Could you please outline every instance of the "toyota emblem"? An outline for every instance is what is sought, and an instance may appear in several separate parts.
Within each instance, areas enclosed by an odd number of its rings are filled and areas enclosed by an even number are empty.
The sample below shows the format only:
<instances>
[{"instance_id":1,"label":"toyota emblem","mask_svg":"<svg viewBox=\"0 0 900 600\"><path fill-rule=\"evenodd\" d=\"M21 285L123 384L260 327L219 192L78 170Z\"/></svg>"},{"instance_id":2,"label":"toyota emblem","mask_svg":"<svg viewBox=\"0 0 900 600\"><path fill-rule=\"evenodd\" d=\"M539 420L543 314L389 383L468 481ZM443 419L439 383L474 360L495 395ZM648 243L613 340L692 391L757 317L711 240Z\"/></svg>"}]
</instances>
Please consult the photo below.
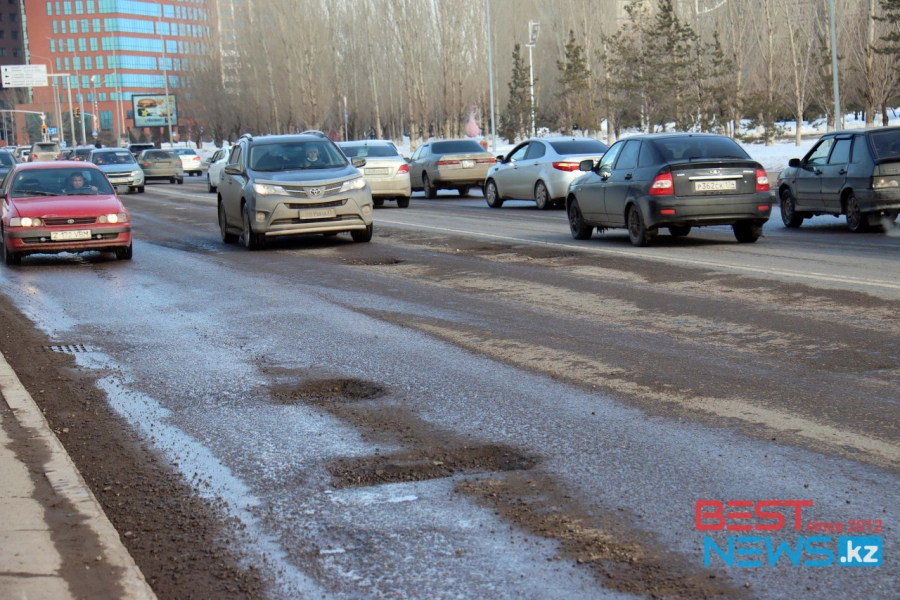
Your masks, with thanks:
<instances>
[{"instance_id":1,"label":"toyota emblem","mask_svg":"<svg viewBox=\"0 0 900 600\"><path fill-rule=\"evenodd\" d=\"M721 173L721 170L719 169L711 169L710 172L710 174L717 175Z\"/></svg>"},{"instance_id":2,"label":"toyota emblem","mask_svg":"<svg viewBox=\"0 0 900 600\"><path fill-rule=\"evenodd\" d=\"M311 197L319 197L323 194L323 189L320 187L313 187L315 188L310 188L308 191L308 195Z\"/></svg>"},{"instance_id":3,"label":"toyota emblem","mask_svg":"<svg viewBox=\"0 0 900 600\"><path fill-rule=\"evenodd\" d=\"M73 224L75 223L74 219L71 219L71 218L67 220L68 225L69 224Z\"/></svg>"}]
</instances>

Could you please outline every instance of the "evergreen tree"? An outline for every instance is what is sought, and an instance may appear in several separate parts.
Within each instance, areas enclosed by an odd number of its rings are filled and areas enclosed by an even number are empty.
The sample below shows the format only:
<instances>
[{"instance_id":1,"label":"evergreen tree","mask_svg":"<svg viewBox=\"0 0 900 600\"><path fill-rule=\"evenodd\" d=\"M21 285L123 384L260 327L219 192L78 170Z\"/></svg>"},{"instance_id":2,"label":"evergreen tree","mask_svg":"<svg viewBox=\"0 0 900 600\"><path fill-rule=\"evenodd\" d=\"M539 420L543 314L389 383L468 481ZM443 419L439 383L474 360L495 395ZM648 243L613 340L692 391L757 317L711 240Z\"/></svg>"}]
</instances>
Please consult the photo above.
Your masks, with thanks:
<instances>
[{"instance_id":1,"label":"evergreen tree","mask_svg":"<svg viewBox=\"0 0 900 600\"><path fill-rule=\"evenodd\" d=\"M501 135L511 142L517 138L522 139L530 134L530 119L531 109L530 86L530 72L522 57L520 44L516 43L512 54L513 66L511 79L508 84L509 92L509 99L501 127Z\"/></svg>"},{"instance_id":2,"label":"evergreen tree","mask_svg":"<svg viewBox=\"0 0 900 600\"><path fill-rule=\"evenodd\" d=\"M883 14L875 19L889 24L889 30L887 34L880 37L881 41L886 43L877 48L878 53L892 55L895 57L900 57L900 0L880 0L880 6Z\"/></svg>"},{"instance_id":3,"label":"evergreen tree","mask_svg":"<svg viewBox=\"0 0 900 600\"><path fill-rule=\"evenodd\" d=\"M562 86L563 109L562 120L562 129L570 135L574 125L578 125L582 129L588 129L593 128L592 109L588 98L589 84L588 79L590 75L583 46L577 43L574 32L570 29L569 38L565 48L565 61L556 61L560 75L558 81Z\"/></svg>"}]
</instances>

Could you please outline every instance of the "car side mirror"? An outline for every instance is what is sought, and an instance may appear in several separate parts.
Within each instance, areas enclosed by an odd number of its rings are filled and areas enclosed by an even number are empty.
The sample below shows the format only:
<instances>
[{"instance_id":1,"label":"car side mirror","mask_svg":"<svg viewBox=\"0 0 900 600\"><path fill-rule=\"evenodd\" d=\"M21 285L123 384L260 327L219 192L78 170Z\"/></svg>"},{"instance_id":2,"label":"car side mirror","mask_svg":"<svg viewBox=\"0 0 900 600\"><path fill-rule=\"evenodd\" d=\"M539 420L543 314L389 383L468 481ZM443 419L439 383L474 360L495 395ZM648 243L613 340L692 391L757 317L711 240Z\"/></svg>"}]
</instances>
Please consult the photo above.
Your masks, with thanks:
<instances>
[{"instance_id":1,"label":"car side mirror","mask_svg":"<svg viewBox=\"0 0 900 600\"><path fill-rule=\"evenodd\" d=\"M505 162L504 157L504 155L497 155L496 158L497 162L501 163Z\"/></svg>"},{"instance_id":2,"label":"car side mirror","mask_svg":"<svg viewBox=\"0 0 900 600\"><path fill-rule=\"evenodd\" d=\"M239 165L234 164L232 165L228 165L224 168L224 172L228 174L236 175L240 175L243 171Z\"/></svg>"},{"instance_id":3,"label":"car side mirror","mask_svg":"<svg viewBox=\"0 0 900 600\"><path fill-rule=\"evenodd\" d=\"M593 171L594 167L594 163L592 159L584 159L579 164L579 170L584 172L588 172Z\"/></svg>"},{"instance_id":4,"label":"car side mirror","mask_svg":"<svg viewBox=\"0 0 900 600\"><path fill-rule=\"evenodd\" d=\"M796 158L793 158L789 160L788 166L792 168L798 168L802 165L800 159Z\"/></svg>"},{"instance_id":5,"label":"car side mirror","mask_svg":"<svg viewBox=\"0 0 900 600\"><path fill-rule=\"evenodd\" d=\"M366 159L361 157L355 157L351 159L351 163L354 167L359 168L364 167L366 164Z\"/></svg>"}]
</instances>

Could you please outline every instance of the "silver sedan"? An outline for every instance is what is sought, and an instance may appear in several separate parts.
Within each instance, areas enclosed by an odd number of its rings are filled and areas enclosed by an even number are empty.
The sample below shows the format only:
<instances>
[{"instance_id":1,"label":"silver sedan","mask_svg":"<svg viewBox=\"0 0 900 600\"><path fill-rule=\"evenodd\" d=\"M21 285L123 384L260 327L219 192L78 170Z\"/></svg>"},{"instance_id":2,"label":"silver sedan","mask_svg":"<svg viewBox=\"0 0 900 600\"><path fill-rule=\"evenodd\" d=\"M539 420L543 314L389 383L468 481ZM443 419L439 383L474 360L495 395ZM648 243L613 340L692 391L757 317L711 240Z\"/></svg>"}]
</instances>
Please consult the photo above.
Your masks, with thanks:
<instances>
[{"instance_id":1,"label":"silver sedan","mask_svg":"<svg viewBox=\"0 0 900 600\"><path fill-rule=\"evenodd\" d=\"M365 166L360 170L371 188L374 206L379 207L383 205L386 200L396 200L398 208L408 208L411 194L410 171L407 161L400 154L394 144L388 141L372 140L344 142L336 144L349 159L362 158L366 160Z\"/></svg>"},{"instance_id":2,"label":"silver sedan","mask_svg":"<svg viewBox=\"0 0 900 600\"><path fill-rule=\"evenodd\" d=\"M471 186L483 187L489 167L496 163L496 158L481 147L478 142L470 139L458 140L430 140L419 147L410 159L410 174L412 189L422 190L427 198L435 198L439 189L456 189L461 196L468 196Z\"/></svg>"},{"instance_id":3,"label":"silver sedan","mask_svg":"<svg viewBox=\"0 0 900 600\"><path fill-rule=\"evenodd\" d=\"M590 138L567 137L529 139L515 147L507 156L498 157L497 164L489 170L485 185L485 198L491 208L500 208L506 199L535 200L538 209L545 210L564 201L570 183L581 175L578 164L583 160L599 160L609 147L605 144Z\"/></svg>"}]
</instances>

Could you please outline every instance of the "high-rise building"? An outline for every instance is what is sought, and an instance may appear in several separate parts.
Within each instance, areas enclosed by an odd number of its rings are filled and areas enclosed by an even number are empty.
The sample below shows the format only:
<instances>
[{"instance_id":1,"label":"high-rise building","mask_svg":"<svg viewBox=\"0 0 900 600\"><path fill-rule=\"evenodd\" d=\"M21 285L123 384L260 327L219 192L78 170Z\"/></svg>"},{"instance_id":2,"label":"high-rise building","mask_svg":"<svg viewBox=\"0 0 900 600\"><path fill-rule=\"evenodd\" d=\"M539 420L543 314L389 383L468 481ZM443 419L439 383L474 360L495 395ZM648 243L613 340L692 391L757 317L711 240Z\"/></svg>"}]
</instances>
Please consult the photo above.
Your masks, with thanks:
<instances>
[{"instance_id":1,"label":"high-rise building","mask_svg":"<svg viewBox=\"0 0 900 600\"><path fill-rule=\"evenodd\" d=\"M33 105L51 114L54 104L54 94L58 94L63 113L68 114L68 94L70 86L73 103L88 116L85 128L89 142L92 128L106 138L120 136L135 129L132 99L135 95L153 94L164 97L167 88L178 103L178 116L182 129L190 125L185 119L186 91L192 62L209 54L210 24L214 17L210 9L211 0L140 1L136 0L20 0L27 24L24 51L26 64L47 64L48 72L70 74L58 78L58 87L33 88ZM64 139L71 140L71 130L67 117L63 117ZM76 138L81 138L81 122L75 121Z\"/></svg>"},{"instance_id":2,"label":"high-rise building","mask_svg":"<svg viewBox=\"0 0 900 600\"><path fill-rule=\"evenodd\" d=\"M0 0L0 66L7 65L24 65L23 22L19 0ZM0 109L11 109L16 104L28 99L27 90L12 89L0 89ZM3 113L0 117L0 143L10 143L14 120L10 113Z\"/></svg>"}]
</instances>

